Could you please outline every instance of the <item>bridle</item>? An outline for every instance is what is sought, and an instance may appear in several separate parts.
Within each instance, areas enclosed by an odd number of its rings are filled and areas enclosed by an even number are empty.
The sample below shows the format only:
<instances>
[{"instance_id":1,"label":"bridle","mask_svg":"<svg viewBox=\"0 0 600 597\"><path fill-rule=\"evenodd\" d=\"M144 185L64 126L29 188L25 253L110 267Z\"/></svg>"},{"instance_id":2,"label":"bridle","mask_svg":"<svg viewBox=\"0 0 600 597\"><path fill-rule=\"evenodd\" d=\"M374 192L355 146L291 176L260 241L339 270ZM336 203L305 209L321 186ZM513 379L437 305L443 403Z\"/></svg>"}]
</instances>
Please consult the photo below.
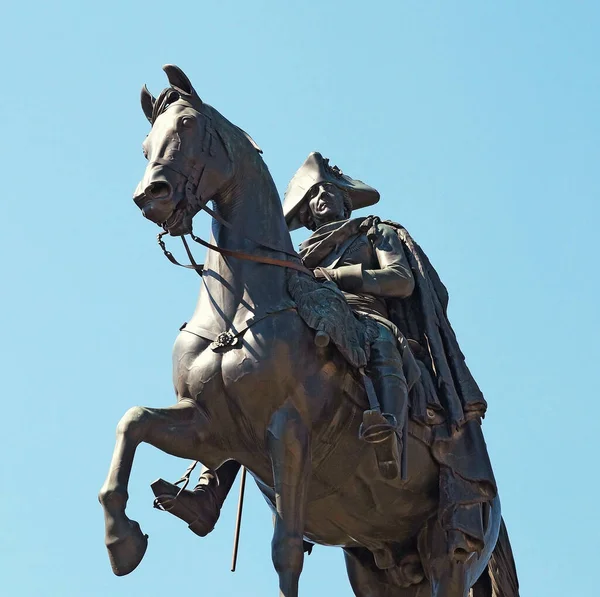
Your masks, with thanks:
<instances>
[{"instance_id":1,"label":"bridle","mask_svg":"<svg viewBox=\"0 0 600 597\"><path fill-rule=\"evenodd\" d=\"M193 165L191 174L187 175L173 167L173 161L159 158L152 161L175 172L185 178L185 196L186 206L199 205L197 212L204 211L220 224L262 248L277 252L284 253L295 260L279 259L223 248L213 244L195 235L191 230L189 234L191 239L204 247L228 257L292 269L309 275L313 278L314 273L302 264L301 259L297 253L274 247L263 241L258 240L247 234L242 235L225 219L207 205L211 198L202 198L200 192L200 182L206 166L199 168ZM169 233L165 223L162 223L163 231L156 236L159 246L169 261L177 266L195 270L198 275L203 276L204 265L196 263L184 235L181 239L191 264L183 264L178 262L171 252L167 250L163 237Z\"/></svg>"}]
</instances>

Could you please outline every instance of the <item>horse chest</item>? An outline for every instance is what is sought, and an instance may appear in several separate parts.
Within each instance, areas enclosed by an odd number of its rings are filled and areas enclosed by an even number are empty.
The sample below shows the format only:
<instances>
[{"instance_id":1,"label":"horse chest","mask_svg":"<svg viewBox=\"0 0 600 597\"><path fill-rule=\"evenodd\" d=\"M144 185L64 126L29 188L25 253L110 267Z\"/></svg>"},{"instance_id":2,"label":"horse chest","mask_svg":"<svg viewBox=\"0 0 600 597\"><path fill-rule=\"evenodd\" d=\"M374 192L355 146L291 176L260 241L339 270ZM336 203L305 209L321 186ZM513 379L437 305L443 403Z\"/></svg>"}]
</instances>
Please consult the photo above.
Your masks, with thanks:
<instances>
[{"instance_id":1,"label":"horse chest","mask_svg":"<svg viewBox=\"0 0 600 597\"><path fill-rule=\"evenodd\" d=\"M230 395L239 398L245 402L252 399L258 394L263 400L276 391L278 384L278 369L281 370L281 364L272 348L266 347L251 346L244 344L241 348L232 350L225 354L221 362L221 373L225 391Z\"/></svg>"}]
</instances>

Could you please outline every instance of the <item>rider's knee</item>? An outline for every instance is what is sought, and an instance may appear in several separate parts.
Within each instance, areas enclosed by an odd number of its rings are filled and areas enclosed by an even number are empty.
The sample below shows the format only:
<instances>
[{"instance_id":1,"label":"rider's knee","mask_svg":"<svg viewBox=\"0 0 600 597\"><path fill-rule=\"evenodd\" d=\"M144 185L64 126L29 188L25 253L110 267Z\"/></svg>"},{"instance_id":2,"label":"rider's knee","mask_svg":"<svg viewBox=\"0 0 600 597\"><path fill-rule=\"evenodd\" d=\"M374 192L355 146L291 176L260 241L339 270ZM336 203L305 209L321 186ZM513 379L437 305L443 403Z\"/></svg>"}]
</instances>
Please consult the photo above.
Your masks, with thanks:
<instances>
[{"instance_id":1,"label":"rider's knee","mask_svg":"<svg viewBox=\"0 0 600 597\"><path fill-rule=\"evenodd\" d=\"M387 364L402 364L402 359L398 347L398 341L391 331L381 324L378 326L379 330L379 335L371 345L370 349L371 355L370 362L379 362Z\"/></svg>"}]
</instances>

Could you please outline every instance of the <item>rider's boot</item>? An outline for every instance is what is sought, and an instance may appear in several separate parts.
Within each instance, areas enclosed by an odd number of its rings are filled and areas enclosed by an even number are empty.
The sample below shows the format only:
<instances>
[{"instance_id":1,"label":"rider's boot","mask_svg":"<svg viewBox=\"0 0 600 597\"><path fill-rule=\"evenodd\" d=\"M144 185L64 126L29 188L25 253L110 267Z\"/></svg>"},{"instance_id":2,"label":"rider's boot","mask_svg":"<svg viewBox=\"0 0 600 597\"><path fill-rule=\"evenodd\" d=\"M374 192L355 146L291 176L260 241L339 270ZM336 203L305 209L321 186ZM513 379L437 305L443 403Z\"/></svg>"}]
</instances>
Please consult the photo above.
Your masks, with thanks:
<instances>
[{"instance_id":1,"label":"rider's boot","mask_svg":"<svg viewBox=\"0 0 600 597\"><path fill-rule=\"evenodd\" d=\"M152 483L151 487L156 497L155 506L172 514L185 521L194 533L202 537L210 533L213 529L219 517L222 506L234 482L241 465L234 461L228 461L215 471L204 468L197 485L193 490L182 490L176 485L160 479Z\"/></svg>"},{"instance_id":2,"label":"rider's boot","mask_svg":"<svg viewBox=\"0 0 600 597\"><path fill-rule=\"evenodd\" d=\"M393 479L400 475L402 450L405 439L402 435L407 415L408 395L408 387L403 371L402 362L395 337L387 330L380 330L379 338L372 344L368 372L373 383L382 413L372 410L366 411L361 428L361 437L374 445L378 466L383 477Z\"/></svg>"}]
</instances>

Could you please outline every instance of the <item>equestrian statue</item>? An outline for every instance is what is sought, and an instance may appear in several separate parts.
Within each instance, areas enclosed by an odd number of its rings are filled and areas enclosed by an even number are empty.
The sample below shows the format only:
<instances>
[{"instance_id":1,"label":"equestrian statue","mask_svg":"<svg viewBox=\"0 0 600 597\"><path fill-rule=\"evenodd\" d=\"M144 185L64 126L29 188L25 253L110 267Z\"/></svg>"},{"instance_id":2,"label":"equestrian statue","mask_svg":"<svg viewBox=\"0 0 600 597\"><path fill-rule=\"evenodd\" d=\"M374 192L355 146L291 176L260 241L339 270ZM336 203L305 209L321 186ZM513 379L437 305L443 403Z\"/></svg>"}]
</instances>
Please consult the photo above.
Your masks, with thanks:
<instances>
[{"instance_id":1,"label":"equestrian statue","mask_svg":"<svg viewBox=\"0 0 600 597\"><path fill-rule=\"evenodd\" d=\"M165 408L132 407L118 423L115 449L107 478L98 496L105 514L105 540L114 574L125 575L136 569L147 549L147 537L125 513L129 478L137 446L144 441L174 456L202 463L204 469L195 488L180 487L161 479L152 484L156 506L182 520L200 537L211 532L241 466L250 473L275 514L271 556L279 578L279 597L297 597L304 556L316 544L342 547L350 583L356 597L519 597L518 579L496 485L480 425L488 405L467 366L447 316L448 293L427 256L402 225L373 216L351 217L355 210L375 205L380 198L377 190L343 173L319 153L311 153L291 180L282 204L259 147L250 136L200 99L186 75L175 65L163 67L170 85L155 99L144 86L140 102L152 129L142 145L148 164L133 198L145 217L160 226L159 243L169 260L180 265L162 240L167 235L182 238L192 269L201 275L200 297L191 319L182 326L173 350L173 380L178 403ZM194 234L192 219L202 209L213 217L209 241ZM303 226L313 232L296 253L289 232ZM196 264L187 239L207 247L205 265Z\"/></svg>"}]
</instances>

